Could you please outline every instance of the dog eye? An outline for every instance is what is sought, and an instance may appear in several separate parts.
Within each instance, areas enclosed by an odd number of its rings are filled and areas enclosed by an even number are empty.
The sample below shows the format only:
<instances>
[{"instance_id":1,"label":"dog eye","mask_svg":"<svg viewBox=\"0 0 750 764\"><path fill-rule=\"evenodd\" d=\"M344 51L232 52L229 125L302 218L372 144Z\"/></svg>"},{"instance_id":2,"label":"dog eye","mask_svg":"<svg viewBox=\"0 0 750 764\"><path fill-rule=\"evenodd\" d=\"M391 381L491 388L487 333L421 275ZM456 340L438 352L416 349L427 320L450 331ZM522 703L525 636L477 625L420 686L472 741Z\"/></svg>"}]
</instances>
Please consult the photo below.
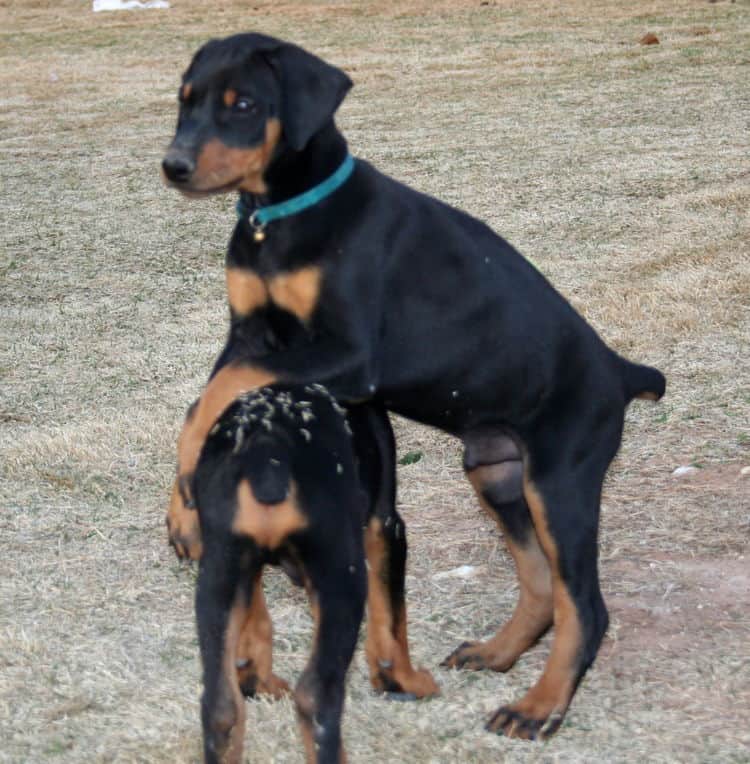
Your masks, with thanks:
<instances>
[{"instance_id":1,"label":"dog eye","mask_svg":"<svg viewBox=\"0 0 750 764\"><path fill-rule=\"evenodd\" d=\"M239 97L236 101L234 105L234 110L243 113L251 113L257 110L255 102L248 98Z\"/></svg>"}]
</instances>

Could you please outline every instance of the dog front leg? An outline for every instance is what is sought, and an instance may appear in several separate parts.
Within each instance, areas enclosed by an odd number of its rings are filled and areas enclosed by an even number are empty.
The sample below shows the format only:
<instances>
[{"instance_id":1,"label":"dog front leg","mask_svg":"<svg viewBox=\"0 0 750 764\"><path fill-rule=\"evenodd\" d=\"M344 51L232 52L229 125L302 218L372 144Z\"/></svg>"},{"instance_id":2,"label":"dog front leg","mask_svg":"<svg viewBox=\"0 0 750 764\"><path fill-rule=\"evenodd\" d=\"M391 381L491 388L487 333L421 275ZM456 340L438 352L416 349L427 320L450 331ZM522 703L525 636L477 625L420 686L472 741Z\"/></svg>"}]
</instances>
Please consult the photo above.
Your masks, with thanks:
<instances>
[{"instance_id":1,"label":"dog front leg","mask_svg":"<svg viewBox=\"0 0 750 764\"><path fill-rule=\"evenodd\" d=\"M275 375L259 368L234 362L223 367L210 379L200 399L190 408L178 440L178 470L167 515L170 542L179 556L197 560L201 556L200 527L192 493L192 478L204 443L211 429L225 409L242 393L273 383L276 379Z\"/></svg>"}]
</instances>

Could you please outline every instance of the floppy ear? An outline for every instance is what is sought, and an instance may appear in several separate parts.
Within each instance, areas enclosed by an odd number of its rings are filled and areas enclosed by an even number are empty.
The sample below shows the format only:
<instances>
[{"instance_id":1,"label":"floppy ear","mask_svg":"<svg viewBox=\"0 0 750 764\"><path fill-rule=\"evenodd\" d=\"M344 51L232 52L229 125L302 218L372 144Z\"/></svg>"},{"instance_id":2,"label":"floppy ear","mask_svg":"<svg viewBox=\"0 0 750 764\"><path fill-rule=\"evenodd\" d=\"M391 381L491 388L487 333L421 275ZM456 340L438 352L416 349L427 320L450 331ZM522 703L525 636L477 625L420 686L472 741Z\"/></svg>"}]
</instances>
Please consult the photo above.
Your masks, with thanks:
<instances>
[{"instance_id":1,"label":"floppy ear","mask_svg":"<svg viewBox=\"0 0 750 764\"><path fill-rule=\"evenodd\" d=\"M300 151L308 142L332 117L352 85L350 78L342 71L294 45L283 44L273 52L271 58L281 78L282 94L282 111L281 118L287 141L294 150Z\"/></svg>"},{"instance_id":2,"label":"floppy ear","mask_svg":"<svg viewBox=\"0 0 750 764\"><path fill-rule=\"evenodd\" d=\"M212 38L202 45L196 52L191 60L187 70L183 74L183 80L188 79L193 72L197 64L207 51L209 49L221 41L214 38Z\"/></svg>"}]
</instances>

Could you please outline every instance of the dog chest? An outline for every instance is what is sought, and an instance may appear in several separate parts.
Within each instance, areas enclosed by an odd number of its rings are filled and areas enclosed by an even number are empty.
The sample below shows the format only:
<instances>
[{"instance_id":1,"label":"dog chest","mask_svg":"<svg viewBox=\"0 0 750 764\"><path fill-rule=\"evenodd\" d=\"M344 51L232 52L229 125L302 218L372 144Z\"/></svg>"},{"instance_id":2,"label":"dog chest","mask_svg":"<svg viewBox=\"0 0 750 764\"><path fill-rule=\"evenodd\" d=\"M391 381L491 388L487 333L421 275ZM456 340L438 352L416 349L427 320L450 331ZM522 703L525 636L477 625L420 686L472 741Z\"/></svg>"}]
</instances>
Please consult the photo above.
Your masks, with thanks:
<instances>
[{"instance_id":1,"label":"dog chest","mask_svg":"<svg viewBox=\"0 0 750 764\"><path fill-rule=\"evenodd\" d=\"M318 303L322 279L321 269L317 266L308 266L289 272L281 272L263 276L249 269L234 267L228 267L226 273L227 293L231 309L238 316L247 316L271 302L280 308L294 315L304 323L309 321Z\"/></svg>"}]
</instances>

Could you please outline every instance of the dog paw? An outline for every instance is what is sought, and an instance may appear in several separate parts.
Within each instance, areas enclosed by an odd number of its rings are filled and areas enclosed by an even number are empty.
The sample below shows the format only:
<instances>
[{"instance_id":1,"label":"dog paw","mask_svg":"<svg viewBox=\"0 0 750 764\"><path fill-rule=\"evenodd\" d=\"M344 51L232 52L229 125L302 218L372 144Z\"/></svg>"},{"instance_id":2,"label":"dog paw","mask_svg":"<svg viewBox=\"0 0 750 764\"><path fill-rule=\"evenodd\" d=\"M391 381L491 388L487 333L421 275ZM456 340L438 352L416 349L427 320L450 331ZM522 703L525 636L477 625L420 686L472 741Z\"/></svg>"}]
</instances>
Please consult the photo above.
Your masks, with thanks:
<instances>
[{"instance_id":1,"label":"dog paw","mask_svg":"<svg viewBox=\"0 0 750 764\"><path fill-rule=\"evenodd\" d=\"M185 506L175 482L166 517L166 523L169 541L179 559L198 560L202 554L202 539L198 511Z\"/></svg>"},{"instance_id":2,"label":"dog paw","mask_svg":"<svg viewBox=\"0 0 750 764\"><path fill-rule=\"evenodd\" d=\"M199 560L202 554L202 540L198 514L196 510L183 509L179 512L173 512L171 507L166 516L166 521L169 543L173 548L178 558L186 560Z\"/></svg>"},{"instance_id":3,"label":"dog paw","mask_svg":"<svg viewBox=\"0 0 750 764\"><path fill-rule=\"evenodd\" d=\"M263 696L278 700L284 697L292 694L291 688L287 682L273 674L265 680L261 680L250 668L242 667L238 669L238 677L240 689L245 698L253 698Z\"/></svg>"},{"instance_id":4,"label":"dog paw","mask_svg":"<svg viewBox=\"0 0 750 764\"><path fill-rule=\"evenodd\" d=\"M464 641L439 664L444 668L451 668L475 670L486 668L484 658L476 653L474 649L478 643Z\"/></svg>"},{"instance_id":5,"label":"dog paw","mask_svg":"<svg viewBox=\"0 0 750 764\"><path fill-rule=\"evenodd\" d=\"M513 706L502 706L490 718L485 727L489 731L512 738L531 740L544 740L552 735L559 729L564 717L564 713L554 711L548 714L538 718L513 708Z\"/></svg>"},{"instance_id":6,"label":"dog paw","mask_svg":"<svg viewBox=\"0 0 750 764\"><path fill-rule=\"evenodd\" d=\"M483 642L463 642L448 656L440 663L441 667L471 670L491 670L501 672L507 671L513 664L514 660L507 656L498 655Z\"/></svg>"},{"instance_id":7,"label":"dog paw","mask_svg":"<svg viewBox=\"0 0 750 764\"><path fill-rule=\"evenodd\" d=\"M407 671L394 671L390 663L383 661L379 661L379 668L377 673L372 679L372 683L375 690L386 694L392 700L416 700L440 695L440 688L428 670L420 668Z\"/></svg>"},{"instance_id":8,"label":"dog paw","mask_svg":"<svg viewBox=\"0 0 750 764\"><path fill-rule=\"evenodd\" d=\"M179 559L188 560L199 560L202 554L202 542L196 514L196 521L194 527L190 527L186 528L184 522L177 526L172 524L167 516L167 525L169 537L169 542Z\"/></svg>"}]
</instances>

